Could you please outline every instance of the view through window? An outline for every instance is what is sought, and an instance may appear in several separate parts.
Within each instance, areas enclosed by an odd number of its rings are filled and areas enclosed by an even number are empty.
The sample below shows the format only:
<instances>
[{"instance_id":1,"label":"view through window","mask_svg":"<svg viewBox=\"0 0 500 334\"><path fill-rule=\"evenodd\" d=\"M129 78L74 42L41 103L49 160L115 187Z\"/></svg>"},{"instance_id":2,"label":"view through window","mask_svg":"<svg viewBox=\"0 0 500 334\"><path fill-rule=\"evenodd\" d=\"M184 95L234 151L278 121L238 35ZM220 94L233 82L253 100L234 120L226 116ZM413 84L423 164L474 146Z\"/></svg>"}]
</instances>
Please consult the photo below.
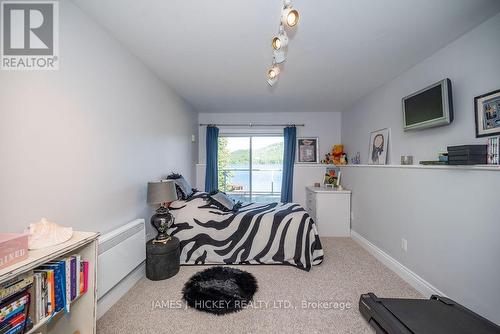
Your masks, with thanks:
<instances>
[{"instance_id":1,"label":"view through window","mask_svg":"<svg viewBox=\"0 0 500 334\"><path fill-rule=\"evenodd\" d=\"M219 190L226 192L234 199L244 202L279 202L281 195L282 172L283 162L283 146L284 144L282 136L226 136L219 137L218 148L218 183Z\"/></svg>"}]
</instances>

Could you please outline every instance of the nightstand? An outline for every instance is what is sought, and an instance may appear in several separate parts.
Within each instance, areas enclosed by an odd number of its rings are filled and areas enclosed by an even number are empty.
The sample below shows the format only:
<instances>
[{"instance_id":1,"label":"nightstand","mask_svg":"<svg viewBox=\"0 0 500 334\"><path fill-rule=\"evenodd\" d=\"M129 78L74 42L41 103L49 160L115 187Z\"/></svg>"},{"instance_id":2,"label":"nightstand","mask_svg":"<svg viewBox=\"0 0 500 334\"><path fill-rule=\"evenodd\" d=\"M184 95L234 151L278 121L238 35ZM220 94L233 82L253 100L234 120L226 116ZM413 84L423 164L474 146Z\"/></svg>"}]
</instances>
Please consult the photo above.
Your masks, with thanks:
<instances>
[{"instance_id":1,"label":"nightstand","mask_svg":"<svg viewBox=\"0 0 500 334\"><path fill-rule=\"evenodd\" d=\"M146 245L146 277L151 280L163 280L174 276L179 272L180 266L180 244L179 239L175 237L171 237L169 241L165 243L157 242L153 242L154 239L148 241Z\"/></svg>"},{"instance_id":2,"label":"nightstand","mask_svg":"<svg viewBox=\"0 0 500 334\"><path fill-rule=\"evenodd\" d=\"M316 223L320 236L350 237L350 232L351 190L337 190L333 188L317 187L306 187L306 209Z\"/></svg>"}]
</instances>

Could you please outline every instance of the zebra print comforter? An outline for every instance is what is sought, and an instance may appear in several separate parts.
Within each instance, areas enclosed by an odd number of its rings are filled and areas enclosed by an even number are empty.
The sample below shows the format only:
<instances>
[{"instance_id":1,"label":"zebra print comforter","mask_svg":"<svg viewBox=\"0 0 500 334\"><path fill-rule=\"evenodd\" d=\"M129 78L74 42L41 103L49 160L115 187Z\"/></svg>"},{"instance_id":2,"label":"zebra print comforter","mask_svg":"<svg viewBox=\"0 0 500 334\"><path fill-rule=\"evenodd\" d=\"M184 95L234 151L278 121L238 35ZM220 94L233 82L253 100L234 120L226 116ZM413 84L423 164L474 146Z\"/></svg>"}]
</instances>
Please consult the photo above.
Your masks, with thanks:
<instances>
[{"instance_id":1,"label":"zebra print comforter","mask_svg":"<svg viewBox=\"0 0 500 334\"><path fill-rule=\"evenodd\" d=\"M278 203L255 203L242 206L237 213L221 211L207 201L207 193L197 193L188 200L173 202L170 207L171 212L176 218L168 233L180 239L181 257L181 263L186 264L283 264L295 266L308 272L312 265L319 265L323 259L323 251L315 223L303 207L298 204L290 203L286 204Z\"/></svg>"}]
</instances>

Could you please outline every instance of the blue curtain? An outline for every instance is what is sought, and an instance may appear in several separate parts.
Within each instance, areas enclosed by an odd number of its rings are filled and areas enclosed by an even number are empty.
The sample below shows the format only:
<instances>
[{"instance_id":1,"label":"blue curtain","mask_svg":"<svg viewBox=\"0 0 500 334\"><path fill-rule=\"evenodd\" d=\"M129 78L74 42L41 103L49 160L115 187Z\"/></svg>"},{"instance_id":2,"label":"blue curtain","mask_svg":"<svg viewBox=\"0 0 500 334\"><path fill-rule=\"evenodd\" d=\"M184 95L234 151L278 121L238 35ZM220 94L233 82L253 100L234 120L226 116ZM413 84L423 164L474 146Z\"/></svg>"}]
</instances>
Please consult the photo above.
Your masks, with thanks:
<instances>
[{"instance_id":1,"label":"blue curtain","mask_svg":"<svg viewBox=\"0 0 500 334\"><path fill-rule=\"evenodd\" d=\"M293 179L293 174L295 157L296 143L296 126L291 126L284 129L284 151L283 168L283 172L281 194L281 202L285 203L289 203L292 201Z\"/></svg>"},{"instance_id":2,"label":"blue curtain","mask_svg":"<svg viewBox=\"0 0 500 334\"><path fill-rule=\"evenodd\" d=\"M214 191L218 189L218 165L217 167L218 159L218 139L219 129L214 126L207 126L206 133L206 164L205 187L205 191L210 192Z\"/></svg>"}]
</instances>

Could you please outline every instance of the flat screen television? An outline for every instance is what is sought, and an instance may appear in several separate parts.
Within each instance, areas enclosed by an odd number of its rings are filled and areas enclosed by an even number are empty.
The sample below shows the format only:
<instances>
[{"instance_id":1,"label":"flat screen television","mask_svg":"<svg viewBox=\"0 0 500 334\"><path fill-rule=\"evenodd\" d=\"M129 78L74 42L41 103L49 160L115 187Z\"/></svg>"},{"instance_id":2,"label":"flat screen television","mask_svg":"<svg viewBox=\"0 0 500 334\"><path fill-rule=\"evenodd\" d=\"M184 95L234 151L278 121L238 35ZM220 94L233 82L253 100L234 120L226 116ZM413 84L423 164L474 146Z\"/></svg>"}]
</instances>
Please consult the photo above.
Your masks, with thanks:
<instances>
[{"instance_id":1,"label":"flat screen television","mask_svg":"<svg viewBox=\"0 0 500 334\"><path fill-rule=\"evenodd\" d=\"M404 131L416 130L447 125L453 122L452 86L450 79L445 79L407 96L402 99L403 116L404 124Z\"/></svg>"}]
</instances>

